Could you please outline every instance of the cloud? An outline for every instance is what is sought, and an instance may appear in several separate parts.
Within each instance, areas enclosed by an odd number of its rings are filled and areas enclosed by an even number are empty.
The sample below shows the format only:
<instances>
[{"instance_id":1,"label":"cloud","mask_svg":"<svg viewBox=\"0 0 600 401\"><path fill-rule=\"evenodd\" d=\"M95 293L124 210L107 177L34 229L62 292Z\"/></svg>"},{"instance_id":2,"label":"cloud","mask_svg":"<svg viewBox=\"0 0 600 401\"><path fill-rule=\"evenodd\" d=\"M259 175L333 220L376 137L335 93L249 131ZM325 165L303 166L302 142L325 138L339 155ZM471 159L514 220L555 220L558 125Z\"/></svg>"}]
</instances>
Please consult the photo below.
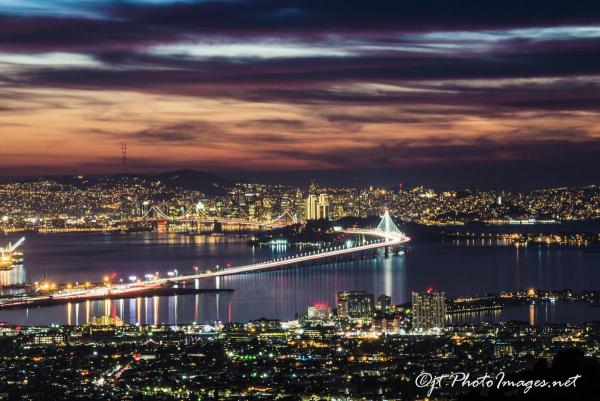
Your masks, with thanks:
<instances>
[{"instance_id":1,"label":"cloud","mask_svg":"<svg viewBox=\"0 0 600 401\"><path fill-rule=\"evenodd\" d=\"M261 127L266 127L279 129L294 130L300 130L305 128L306 124L304 121L297 119L270 118L260 119L244 121L238 125L242 126Z\"/></svg>"},{"instance_id":2,"label":"cloud","mask_svg":"<svg viewBox=\"0 0 600 401\"><path fill-rule=\"evenodd\" d=\"M557 160L579 166L597 148L600 119L600 3L585 0L570 8L560 1L538 2L531 0L497 2L422 0L396 1L315 0L278 2L269 0L160 2L143 0L112 2L97 0L82 2L25 0L4 8L0 16L0 127L13 146L30 148L33 155L48 140L77 145L94 140L93 156L102 161L115 142L126 140L155 158L157 166L165 164L167 156L195 166L255 169L324 169L423 168L443 164L442 175L453 166L492 162L518 164L533 160L550 167Z\"/></svg>"},{"instance_id":3,"label":"cloud","mask_svg":"<svg viewBox=\"0 0 600 401\"><path fill-rule=\"evenodd\" d=\"M345 170L348 166L372 169L433 165L441 167L463 165L493 161L524 161L545 163L550 162L555 163L580 159L591 160L596 152L600 151L600 141L586 133L580 132L552 132L535 132L521 133L521 138L515 141L512 136L500 135L496 137L482 137L458 140L446 137L428 138L421 141L388 141L377 144L345 148L333 153L325 149L303 151L299 149L278 151L278 155L299 158L316 165L326 164L336 169Z\"/></svg>"}]
</instances>

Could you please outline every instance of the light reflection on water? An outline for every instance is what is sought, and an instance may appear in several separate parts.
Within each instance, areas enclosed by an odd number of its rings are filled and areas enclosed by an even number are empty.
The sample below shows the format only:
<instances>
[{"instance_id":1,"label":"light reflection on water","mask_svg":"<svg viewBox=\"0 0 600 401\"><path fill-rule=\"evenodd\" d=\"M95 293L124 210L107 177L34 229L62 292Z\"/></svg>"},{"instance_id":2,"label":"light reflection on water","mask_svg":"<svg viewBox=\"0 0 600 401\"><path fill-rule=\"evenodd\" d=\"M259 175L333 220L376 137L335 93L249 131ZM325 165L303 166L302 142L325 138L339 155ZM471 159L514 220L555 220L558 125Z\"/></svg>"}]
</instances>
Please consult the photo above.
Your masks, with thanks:
<instances>
[{"instance_id":1,"label":"light reflection on water","mask_svg":"<svg viewBox=\"0 0 600 401\"><path fill-rule=\"evenodd\" d=\"M164 323L172 324L198 322L231 321L231 298L221 293L218 297L213 294L199 294L190 296L152 297L142 297L129 299L84 301L80 303L71 303L61 306L55 306L25 310L3 312L7 314L13 313L24 318L12 322L22 324L51 324L56 323L72 325L89 323L93 317L108 315L117 316L125 322L133 324L145 324L156 325ZM219 307L226 313L219 314Z\"/></svg>"},{"instance_id":2,"label":"light reflection on water","mask_svg":"<svg viewBox=\"0 0 600 401\"><path fill-rule=\"evenodd\" d=\"M365 290L377 295L390 294L394 303L409 302L411 291L420 291L431 286L445 292L450 296L482 294L533 287L549 289L600 289L600 254L575 248L550 248L540 245L518 248L503 240L485 239L479 240L432 242L413 241L409 254L392 257L349 261L281 271L273 271L198 281L193 282L194 288L222 288L236 291L218 293L86 302L25 310L9 310L0 312L0 321L24 324L44 324L57 323L82 324L97 316L113 314L130 323L148 324L229 321L245 321L262 317L290 319L318 300L335 306L335 292L343 290ZM159 271L164 275L166 271L176 269L183 274L191 273L193 264L204 270L228 263L238 265L295 253L293 248L253 248L245 245L246 238L146 233L130 234L82 234L28 235L24 250L26 267L0 273L2 285L51 277L58 281L100 281L103 275L115 272L121 277ZM519 320L536 323L562 321L580 321L598 319L599 308L585 306L559 305L536 305L530 313L529 306L506 309L498 313L462 316L460 321L485 320Z\"/></svg>"},{"instance_id":3,"label":"light reflection on water","mask_svg":"<svg viewBox=\"0 0 600 401\"><path fill-rule=\"evenodd\" d=\"M25 281L25 269L23 265L19 265L10 270L0 270L0 286L6 286L24 283ZM0 295L4 295L15 294L21 291L15 289L9 288L0 288Z\"/></svg>"},{"instance_id":4,"label":"light reflection on water","mask_svg":"<svg viewBox=\"0 0 600 401\"><path fill-rule=\"evenodd\" d=\"M538 325L548 323L580 323L595 320L600 320L600 308L590 306L589 304L584 303L564 302L559 301L555 302L540 302L509 307L501 310L488 310L449 315L448 322L456 324L479 322L487 322L510 321L517 320L525 322L531 325Z\"/></svg>"}]
</instances>

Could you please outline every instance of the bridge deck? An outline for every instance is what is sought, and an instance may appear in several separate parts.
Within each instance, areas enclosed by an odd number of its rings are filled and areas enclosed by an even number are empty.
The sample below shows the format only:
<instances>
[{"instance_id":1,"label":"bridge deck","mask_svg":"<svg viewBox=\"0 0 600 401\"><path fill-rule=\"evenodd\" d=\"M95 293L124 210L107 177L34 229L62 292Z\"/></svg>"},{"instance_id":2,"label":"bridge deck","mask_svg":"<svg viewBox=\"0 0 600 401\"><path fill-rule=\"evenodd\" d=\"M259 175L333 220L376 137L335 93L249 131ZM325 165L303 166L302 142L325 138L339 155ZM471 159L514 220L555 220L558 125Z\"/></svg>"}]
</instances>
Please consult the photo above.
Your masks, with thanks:
<instances>
[{"instance_id":1,"label":"bridge deck","mask_svg":"<svg viewBox=\"0 0 600 401\"><path fill-rule=\"evenodd\" d=\"M338 256L346 254L402 244L411 240L406 235L389 232L389 233L373 230L344 230L345 233L375 236L379 238L383 238L383 241L373 241L365 244L349 247L338 247L320 252L296 255L289 257L242 266L234 267L217 271L201 273L190 275L184 275L170 278L166 278L145 282L149 285L157 284L161 285L167 282L186 281L197 279L230 275L259 271L282 267L295 264Z\"/></svg>"},{"instance_id":2,"label":"bridge deck","mask_svg":"<svg viewBox=\"0 0 600 401\"><path fill-rule=\"evenodd\" d=\"M35 295L20 298L16 300L0 303L0 307L26 306L32 303L53 299L57 300L64 299L76 301L90 299L96 299L103 296L115 297L120 295L125 296L146 291L150 288L163 286L169 283L240 274L255 272L284 267L293 265L347 254L403 244L411 239L400 232L386 232L379 230L350 229L342 231L349 234L373 236L380 239L348 247L341 246L317 252L312 252L248 265L233 267L216 271L158 279L136 283L119 284L105 287L98 287L87 289L66 290L43 296Z\"/></svg>"}]
</instances>

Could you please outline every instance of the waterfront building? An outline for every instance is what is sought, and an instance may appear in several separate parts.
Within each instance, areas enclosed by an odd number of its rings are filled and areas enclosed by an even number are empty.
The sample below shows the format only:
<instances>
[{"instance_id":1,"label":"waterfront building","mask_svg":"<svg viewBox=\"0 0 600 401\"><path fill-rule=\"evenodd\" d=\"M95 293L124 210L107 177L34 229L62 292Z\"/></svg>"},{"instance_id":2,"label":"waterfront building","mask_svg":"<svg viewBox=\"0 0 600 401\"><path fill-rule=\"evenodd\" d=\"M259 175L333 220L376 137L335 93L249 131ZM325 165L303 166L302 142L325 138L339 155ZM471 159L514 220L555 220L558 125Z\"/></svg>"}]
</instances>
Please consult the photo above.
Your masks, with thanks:
<instances>
[{"instance_id":1,"label":"waterfront building","mask_svg":"<svg viewBox=\"0 0 600 401\"><path fill-rule=\"evenodd\" d=\"M119 327L124 325L124 324L123 320L118 316L114 316L104 315L103 316L93 317L90 322L89 324L92 326L115 326Z\"/></svg>"},{"instance_id":2,"label":"waterfront building","mask_svg":"<svg viewBox=\"0 0 600 401\"><path fill-rule=\"evenodd\" d=\"M373 307L374 303L373 298L373 294L369 294L363 291L344 291L337 293L337 311L338 317L345 319L357 320L370 319L373 314Z\"/></svg>"},{"instance_id":3,"label":"waterfront building","mask_svg":"<svg viewBox=\"0 0 600 401\"><path fill-rule=\"evenodd\" d=\"M391 307L391 297L390 297L386 295L380 295L377 299L376 309L381 312L383 313L388 312Z\"/></svg>"},{"instance_id":4,"label":"waterfront building","mask_svg":"<svg viewBox=\"0 0 600 401\"><path fill-rule=\"evenodd\" d=\"M412 292L412 299L413 323L413 330L420 332L436 331L444 328L446 313L445 294L442 292L436 292L430 289L425 292Z\"/></svg>"},{"instance_id":5,"label":"waterfront building","mask_svg":"<svg viewBox=\"0 0 600 401\"><path fill-rule=\"evenodd\" d=\"M314 305L308 308L307 317L311 320L321 321L325 322L330 320L331 312L331 308L327 304L323 303L315 303Z\"/></svg>"}]
</instances>

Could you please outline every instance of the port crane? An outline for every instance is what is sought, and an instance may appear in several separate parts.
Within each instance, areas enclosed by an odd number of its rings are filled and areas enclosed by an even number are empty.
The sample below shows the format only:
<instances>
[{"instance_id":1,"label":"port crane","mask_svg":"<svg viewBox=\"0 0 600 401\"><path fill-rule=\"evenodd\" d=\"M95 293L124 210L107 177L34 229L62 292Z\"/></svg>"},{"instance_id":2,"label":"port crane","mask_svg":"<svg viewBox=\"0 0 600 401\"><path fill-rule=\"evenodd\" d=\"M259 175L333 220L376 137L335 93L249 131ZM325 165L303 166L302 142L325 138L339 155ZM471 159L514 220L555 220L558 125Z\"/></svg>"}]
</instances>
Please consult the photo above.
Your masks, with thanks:
<instances>
[{"instance_id":1,"label":"port crane","mask_svg":"<svg viewBox=\"0 0 600 401\"><path fill-rule=\"evenodd\" d=\"M0 266L8 265L12 265L13 257L12 259L13 254L17 249L19 247L24 243L26 237L21 237L18 241L13 244L9 242L8 246L0 249Z\"/></svg>"}]
</instances>

